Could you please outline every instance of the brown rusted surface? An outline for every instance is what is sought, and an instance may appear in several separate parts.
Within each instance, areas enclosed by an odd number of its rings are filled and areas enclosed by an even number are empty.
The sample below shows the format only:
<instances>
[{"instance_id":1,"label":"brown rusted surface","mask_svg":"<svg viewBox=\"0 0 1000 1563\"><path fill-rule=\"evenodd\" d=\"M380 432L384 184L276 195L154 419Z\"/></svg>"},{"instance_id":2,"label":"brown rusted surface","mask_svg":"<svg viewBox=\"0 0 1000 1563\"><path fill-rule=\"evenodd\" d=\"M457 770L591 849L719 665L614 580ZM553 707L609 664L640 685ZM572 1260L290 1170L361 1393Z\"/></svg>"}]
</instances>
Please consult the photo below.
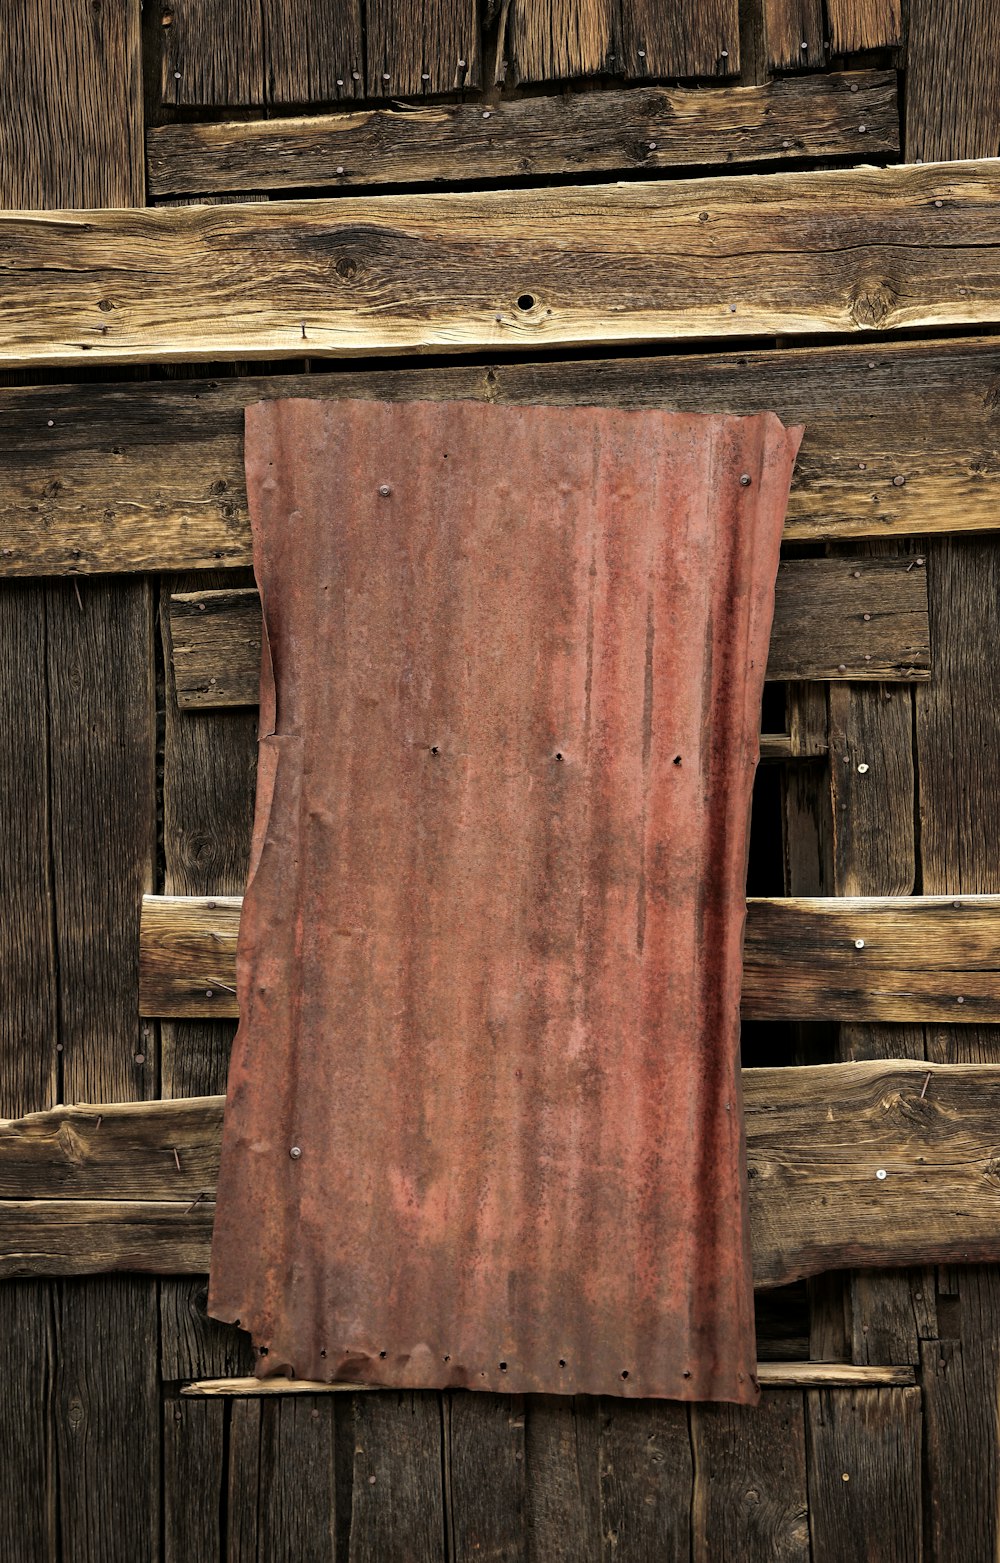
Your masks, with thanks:
<instances>
[{"instance_id":1,"label":"brown rusted surface","mask_svg":"<svg viewBox=\"0 0 1000 1563\"><path fill-rule=\"evenodd\" d=\"M260 773L252 870L237 951L241 1022L230 1073L212 1260L211 1311L252 1330L263 1374L384 1384L751 1401L757 1398L738 1057L746 834L780 535L798 436L769 413L743 419L601 409L287 401L248 408L246 466L266 632Z\"/></svg>"}]
</instances>

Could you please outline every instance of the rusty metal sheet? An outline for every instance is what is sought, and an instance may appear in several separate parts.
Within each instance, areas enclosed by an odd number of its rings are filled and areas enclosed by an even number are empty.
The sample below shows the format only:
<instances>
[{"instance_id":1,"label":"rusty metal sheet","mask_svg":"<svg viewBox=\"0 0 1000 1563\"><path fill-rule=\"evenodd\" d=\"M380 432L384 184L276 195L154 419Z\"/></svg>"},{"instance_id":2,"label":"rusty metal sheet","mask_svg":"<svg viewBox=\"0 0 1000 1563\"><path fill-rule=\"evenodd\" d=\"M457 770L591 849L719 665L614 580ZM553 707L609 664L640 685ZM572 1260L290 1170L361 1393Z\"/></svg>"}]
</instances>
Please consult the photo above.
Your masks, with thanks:
<instances>
[{"instance_id":1,"label":"rusty metal sheet","mask_svg":"<svg viewBox=\"0 0 1000 1563\"><path fill-rule=\"evenodd\" d=\"M252 1330L261 1373L395 1385L754 1401L757 1394L738 1058L747 825L781 529L799 434L766 413L743 419L604 409L290 400L247 409L247 466L256 566L266 625L254 856L238 940L239 1031L232 1058L212 1256L210 1312Z\"/></svg>"}]
</instances>

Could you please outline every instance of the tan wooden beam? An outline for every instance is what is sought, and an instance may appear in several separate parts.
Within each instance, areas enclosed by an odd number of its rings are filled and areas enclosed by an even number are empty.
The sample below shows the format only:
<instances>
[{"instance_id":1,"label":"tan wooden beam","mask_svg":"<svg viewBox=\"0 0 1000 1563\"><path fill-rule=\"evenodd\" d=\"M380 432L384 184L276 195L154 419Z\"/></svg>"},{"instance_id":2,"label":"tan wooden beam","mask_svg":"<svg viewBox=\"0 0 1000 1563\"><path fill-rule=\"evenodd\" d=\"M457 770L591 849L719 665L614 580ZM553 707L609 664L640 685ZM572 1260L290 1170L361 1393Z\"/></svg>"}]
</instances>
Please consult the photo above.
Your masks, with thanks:
<instances>
[{"instance_id":1,"label":"tan wooden beam","mask_svg":"<svg viewBox=\"0 0 1000 1563\"><path fill-rule=\"evenodd\" d=\"M896 73L859 71L777 79L758 86L698 88L645 87L632 90L528 97L484 106L478 102L405 105L296 118L167 124L147 129L148 185L153 196L290 189L351 188L641 170L645 172L687 166L726 166L770 160L896 155L900 147Z\"/></svg>"},{"instance_id":2,"label":"tan wooden beam","mask_svg":"<svg viewBox=\"0 0 1000 1563\"><path fill-rule=\"evenodd\" d=\"M815 898L750 898L747 908L742 1009L745 1018L799 1020L1000 1022L1000 896L961 897ZM140 955L140 1003L143 1015L195 1018L236 1016L235 957L241 902L239 897L207 899L147 896L143 902Z\"/></svg>"},{"instance_id":3,"label":"tan wooden beam","mask_svg":"<svg viewBox=\"0 0 1000 1563\"><path fill-rule=\"evenodd\" d=\"M759 1289L780 1285L829 1269L926 1263L957 1263L1000 1259L1000 1065L934 1065L900 1060L869 1063L745 1070L743 1076L754 1278ZM221 1096L164 1102L62 1108L0 1125L0 1276L83 1274L135 1269L158 1274L196 1274L207 1270L223 1105Z\"/></svg>"},{"instance_id":4,"label":"tan wooden beam","mask_svg":"<svg viewBox=\"0 0 1000 1563\"><path fill-rule=\"evenodd\" d=\"M987 160L754 176L204 206L133 210L0 214L0 365L8 367L367 356L376 354L540 349L894 330L1000 324L1000 167Z\"/></svg>"}]
</instances>

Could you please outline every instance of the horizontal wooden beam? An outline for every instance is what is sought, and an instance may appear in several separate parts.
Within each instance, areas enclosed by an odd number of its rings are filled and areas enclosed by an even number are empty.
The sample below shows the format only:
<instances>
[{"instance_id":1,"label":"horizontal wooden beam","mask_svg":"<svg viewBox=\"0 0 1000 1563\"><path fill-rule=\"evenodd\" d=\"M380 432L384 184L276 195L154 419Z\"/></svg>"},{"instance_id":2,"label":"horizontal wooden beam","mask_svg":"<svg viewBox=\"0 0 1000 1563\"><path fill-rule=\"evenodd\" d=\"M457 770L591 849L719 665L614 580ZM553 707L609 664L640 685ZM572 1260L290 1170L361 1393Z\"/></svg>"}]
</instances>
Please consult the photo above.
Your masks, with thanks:
<instances>
[{"instance_id":1,"label":"horizontal wooden beam","mask_svg":"<svg viewBox=\"0 0 1000 1563\"><path fill-rule=\"evenodd\" d=\"M685 166L727 166L765 160L850 157L871 159L899 153L899 120L895 72L860 71L778 79L759 86L701 89L654 87L625 91L552 94L487 105L478 102L405 105L307 117L161 125L148 129L146 138L148 185L151 196L212 194L280 189L365 188L418 183L496 180L559 174L664 170Z\"/></svg>"},{"instance_id":2,"label":"horizontal wooden beam","mask_svg":"<svg viewBox=\"0 0 1000 1563\"><path fill-rule=\"evenodd\" d=\"M753 176L237 204L115 211L0 213L0 366L17 367L368 356L377 354L570 348L835 333L1000 324L1000 166L986 160Z\"/></svg>"},{"instance_id":3,"label":"horizontal wooden beam","mask_svg":"<svg viewBox=\"0 0 1000 1563\"><path fill-rule=\"evenodd\" d=\"M771 680L919 680L931 676L926 571L913 560L859 557L783 561L779 568L767 676ZM253 706L259 702L261 623L259 596L253 589L177 593L170 600L170 625L177 704L183 708Z\"/></svg>"},{"instance_id":4,"label":"horizontal wooden beam","mask_svg":"<svg viewBox=\"0 0 1000 1563\"><path fill-rule=\"evenodd\" d=\"M753 1069L742 1072L755 1285L768 1289L832 1268L999 1260L1000 1245L1000 1066L885 1061L796 1068ZM221 1096L184 1101L60 1108L0 1126L0 1276L80 1274L129 1269L165 1274L207 1270L223 1105Z\"/></svg>"},{"instance_id":5,"label":"horizontal wooden beam","mask_svg":"<svg viewBox=\"0 0 1000 1563\"><path fill-rule=\"evenodd\" d=\"M0 575L239 568L252 563L243 458L244 406L269 397L486 400L500 404L611 405L739 414L772 407L787 424L806 424L789 501L785 538L806 541L993 529L1000 525L1000 442L994 404L1000 373L1000 340L955 341L615 360L331 372L279 376L0 388L5 457L0 467Z\"/></svg>"},{"instance_id":6,"label":"horizontal wooden beam","mask_svg":"<svg viewBox=\"0 0 1000 1563\"><path fill-rule=\"evenodd\" d=\"M829 898L751 898L747 905L742 1009L745 1019L930 1022L1000 1022L1000 895L963 897ZM146 897L143 903L140 942L140 1005L143 1015L197 1018L236 1017L235 957L241 898ZM867 772L873 786L881 784L876 770Z\"/></svg>"},{"instance_id":7,"label":"horizontal wooden beam","mask_svg":"<svg viewBox=\"0 0 1000 1563\"><path fill-rule=\"evenodd\" d=\"M909 1387L915 1383L914 1369L908 1366L857 1366L849 1364L798 1362L759 1362L756 1370L761 1389L789 1389ZM182 1396L196 1398L225 1398L270 1397L274 1395L377 1391L378 1386L278 1378L262 1379L247 1377L197 1380L183 1384L180 1391Z\"/></svg>"}]
</instances>

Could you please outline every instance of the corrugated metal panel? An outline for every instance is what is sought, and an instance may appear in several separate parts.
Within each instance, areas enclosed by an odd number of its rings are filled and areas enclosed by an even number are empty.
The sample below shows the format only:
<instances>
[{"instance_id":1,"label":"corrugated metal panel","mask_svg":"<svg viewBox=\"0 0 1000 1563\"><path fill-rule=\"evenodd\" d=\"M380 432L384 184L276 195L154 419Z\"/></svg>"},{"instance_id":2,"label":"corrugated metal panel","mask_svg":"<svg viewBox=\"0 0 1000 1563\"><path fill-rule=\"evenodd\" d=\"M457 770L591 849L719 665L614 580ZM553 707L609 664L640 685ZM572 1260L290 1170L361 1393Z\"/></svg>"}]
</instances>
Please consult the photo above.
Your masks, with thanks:
<instances>
[{"instance_id":1,"label":"corrugated metal panel","mask_svg":"<svg viewBox=\"0 0 1000 1563\"><path fill-rule=\"evenodd\" d=\"M264 1372L386 1384L753 1401L756 1396L751 1278L746 1234L738 1034L747 821L781 528L798 437L767 413L744 419L605 409L287 401L247 409L247 463L257 572L274 672L265 656L254 868L243 909L238 964L241 1022L231 1069L212 1261L211 1312L252 1329Z\"/></svg>"}]
</instances>

